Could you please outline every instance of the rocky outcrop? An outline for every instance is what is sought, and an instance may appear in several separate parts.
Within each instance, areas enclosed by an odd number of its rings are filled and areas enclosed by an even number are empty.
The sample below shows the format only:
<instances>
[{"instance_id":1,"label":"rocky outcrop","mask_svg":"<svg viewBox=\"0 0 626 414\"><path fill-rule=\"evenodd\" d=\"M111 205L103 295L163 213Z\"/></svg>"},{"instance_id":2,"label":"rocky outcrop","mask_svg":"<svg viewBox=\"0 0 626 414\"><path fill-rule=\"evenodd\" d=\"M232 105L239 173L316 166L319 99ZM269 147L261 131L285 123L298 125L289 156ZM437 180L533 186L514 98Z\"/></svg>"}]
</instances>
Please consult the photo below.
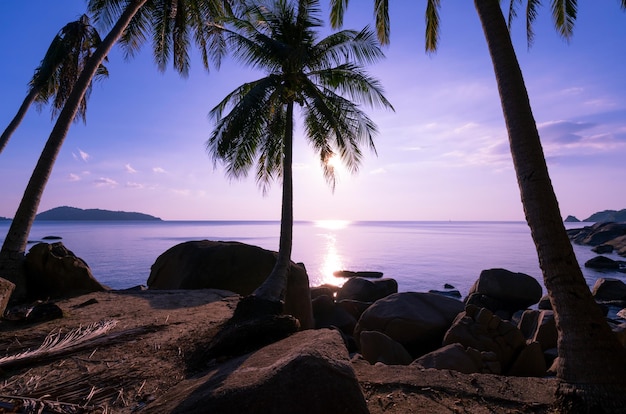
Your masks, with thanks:
<instances>
[{"instance_id":1,"label":"rocky outcrop","mask_svg":"<svg viewBox=\"0 0 626 414\"><path fill-rule=\"evenodd\" d=\"M338 332L326 329L303 331L245 356L228 361L200 378L183 380L151 404L149 412L160 413L166 412L191 414L196 413L272 413L276 414L307 413L368 413L367 405L358 381L350 363L349 356Z\"/></svg>"},{"instance_id":2,"label":"rocky outcrop","mask_svg":"<svg viewBox=\"0 0 626 414\"><path fill-rule=\"evenodd\" d=\"M626 223L606 222L599 222L591 226L587 226L577 229L571 229L567 231L570 238L574 243L583 245L594 246L598 246L604 244L609 244L613 246L615 250L620 251L625 250L619 255L626 255Z\"/></svg>"},{"instance_id":3,"label":"rocky outcrop","mask_svg":"<svg viewBox=\"0 0 626 414\"><path fill-rule=\"evenodd\" d=\"M396 280L388 278L371 280L361 277L352 277L346 281L337 293L336 298L338 301L346 299L364 302L374 302L377 300L398 292L398 285Z\"/></svg>"},{"instance_id":4,"label":"rocky outcrop","mask_svg":"<svg viewBox=\"0 0 626 414\"><path fill-rule=\"evenodd\" d=\"M38 243L32 247L25 257L27 295L31 298L38 299L56 298L107 290L108 288L97 281L93 276L90 269L85 261L77 257L73 252L69 250L60 242L50 244L46 243Z\"/></svg>"},{"instance_id":5,"label":"rocky outcrop","mask_svg":"<svg viewBox=\"0 0 626 414\"><path fill-rule=\"evenodd\" d=\"M15 288L15 284L3 278L0 278L0 315L3 315L6 308L8 304L12 294Z\"/></svg>"},{"instance_id":6,"label":"rocky outcrop","mask_svg":"<svg viewBox=\"0 0 626 414\"><path fill-rule=\"evenodd\" d=\"M618 279L610 278L598 278L596 281L592 289L592 294L596 300L603 301L626 300L626 283Z\"/></svg>"},{"instance_id":7,"label":"rocky outcrop","mask_svg":"<svg viewBox=\"0 0 626 414\"><path fill-rule=\"evenodd\" d=\"M482 271L478 279L470 289L466 303L489 309L493 312L501 310L513 313L518 310L522 310L539 302L542 296L542 287L536 279L528 275L521 273L517 273L504 269L488 269Z\"/></svg>"},{"instance_id":8,"label":"rocky outcrop","mask_svg":"<svg viewBox=\"0 0 626 414\"><path fill-rule=\"evenodd\" d=\"M376 331L381 332L402 345L414 358L439 348L444 335L458 314L464 310L464 304L460 301L436 294L412 292L400 292L377 301L362 314L354 331L355 343L360 344L360 333L366 331Z\"/></svg>"},{"instance_id":9,"label":"rocky outcrop","mask_svg":"<svg viewBox=\"0 0 626 414\"><path fill-rule=\"evenodd\" d=\"M618 271L622 269L622 268L626 268L626 262L622 261L618 261L608 258L604 256L597 256L585 262L584 266L588 268L604 270L614 270Z\"/></svg>"},{"instance_id":10,"label":"rocky outcrop","mask_svg":"<svg viewBox=\"0 0 626 414\"><path fill-rule=\"evenodd\" d=\"M272 270L276 261L277 253L244 243L202 240L185 242L172 247L159 256L151 268L151 272L147 282L149 289L218 289L231 291L243 295L250 295L266 278ZM308 276L304 266L292 262L289 271L288 282L285 300L285 312L298 318L303 329L312 328L313 324Z\"/></svg>"}]
</instances>

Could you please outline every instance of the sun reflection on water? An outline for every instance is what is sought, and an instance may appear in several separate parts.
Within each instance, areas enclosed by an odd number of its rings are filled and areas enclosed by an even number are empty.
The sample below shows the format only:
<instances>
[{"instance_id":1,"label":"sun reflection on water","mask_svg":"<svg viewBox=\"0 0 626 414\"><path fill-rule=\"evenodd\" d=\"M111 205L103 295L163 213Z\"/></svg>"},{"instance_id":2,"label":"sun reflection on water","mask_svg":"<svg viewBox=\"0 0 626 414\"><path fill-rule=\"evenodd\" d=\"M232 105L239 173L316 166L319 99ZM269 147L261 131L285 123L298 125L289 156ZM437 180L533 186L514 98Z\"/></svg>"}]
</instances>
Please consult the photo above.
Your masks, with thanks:
<instances>
[{"instance_id":1,"label":"sun reflection on water","mask_svg":"<svg viewBox=\"0 0 626 414\"><path fill-rule=\"evenodd\" d=\"M318 280L316 281L318 285L327 284L340 286L346 281L342 278L334 276L333 272L344 269L344 260L337 247L337 231L347 228L351 221L343 220L320 220L315 222L315 227L326 230L319 234L323 239L324 247L324 251L319 269Z\"/></svg>"}]
</instances>

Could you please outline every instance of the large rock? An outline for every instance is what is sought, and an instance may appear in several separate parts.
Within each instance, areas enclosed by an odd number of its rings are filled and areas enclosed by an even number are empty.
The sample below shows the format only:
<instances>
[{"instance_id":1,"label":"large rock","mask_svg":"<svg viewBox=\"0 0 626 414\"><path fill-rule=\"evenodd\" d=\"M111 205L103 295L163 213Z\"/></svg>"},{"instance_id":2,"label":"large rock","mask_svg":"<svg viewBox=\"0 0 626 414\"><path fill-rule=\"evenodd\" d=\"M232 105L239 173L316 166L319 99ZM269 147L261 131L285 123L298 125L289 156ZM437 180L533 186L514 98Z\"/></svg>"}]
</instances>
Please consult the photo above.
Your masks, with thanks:
<instances>
[{"instance_id":1,"label":"large rock","mask_svg":"<svg viewBox=\"0 0 626 414\"><path fill-rule=\"evenodd\" d=\"M508 369L518 354L525 346L525 339L520 330L509 322L502 320L487 309L468 305L464 313L460 313L450 328L445 334L443 341L444 345L459 343L468 348L473 348L479 351L490 351L496 353L504 373Z\"/></svg>"},{"instance_id":2,"label":"large rock","mask_svg":"<svg viewBox=\"0 0 626 414\"><path fill-rule=\"evenodd\" d=\"M603 256L597 256L585 262L584 266L588 268L606 270L619 270L622 262L613 260L607 257Z\"/></svg>"},{"instance_id":3,"label":"large rock","mask_svg":"<svg viewBox=\"0 0 626 414\"><path fill-rule=\"evenodd\" d=\"M436 294L412 292L400 292L377 301L362 314L355 328L354 336L357 343L360 343L360 333L364 331L377 331L381 332L402 345L413 357L417 357L440 347L443 336L458 314L464 310L463 302Z\"/></svg>"},{"instance_id":4,"label":"large rock","mask_svg":"<svg viewBox=\"0 0 626 414\"><path fill-rule=\"evenodd\" d=\"M532 277L523 273L517 273L504 269L493 269L483 270L479 277L470 290L468 296L477 293L494 299L506 306L506 310L512 312L520 309L524 309L539 302L542 296L542 288L538 281ZM495 311L498 309L491 309L490 310Z\"/></svg>"},{"instance_id":5,"label":"large rock","mask_svg":"<svg viewBox=\"0 0 626 414\"><path fill-rule=\"evenodd\" d=\"M626 300L626 283L618 279L612 278L598 278L596 281L592 289L592 295L597 300L609 301L616 300Z\"/></svg>"},{"instance_id":6,"label":"large rock","mask_svg":"<svg viewBox=\"0 0 626 414\"><path fill-rule=\"evenodd\" d=\"M182 413L189 414L209 412L213 414L229 413L264 413L283 414L302 413L306 414L331 413L368 413L366 402L350 362L348 353L337 331L324 329L299 332L286 339L268 346L258 351L219 365L201 378L184 380L146 407L150 413Z\"/></svg>"},{"instance_id":7,"label":"large rock","mask_svg":"<svg viewBox=\"0 0 626 414\"><path fill-rule=\"evenodd\" d=\"M626 235L626 223L604 222L599 222L591 226L587 226L581 229L568 230L568 234L574 243L593 246L604 244L618 237Z\"/></svg>"},{"instance_id":8,"label":"large rock","mask_svg":"<svg viewBox=\"0 0 626 414\"><path fill-rule=\"evenodd\" d=\"M408 365L414 360L402 345L387 336L383 333L376 331L363 331L360 335L360 348L362 356L371 364L382 363L386 365Z\"/></svg>"},{"instance_id":9,"label":"large rock","mask_svg":"<svg viewBox=\"0 0 626 414\"><path fill-rule=\"evenodd\" d=\"M339 290L336 298L338 301L347 299L350 300L355 300L363 302L374 302L377 300L398 292L398 285L396 280L389 278L371 280L361 277L354 277L347 280Z\"/></svg>"},{"instance_id":10,"label":"large rock","mask_svg":"<svg viewBox=\"0 0 626 414\"><path fill-rule=\"evenodd\" d=\"M3 278L0 278L0 318L3 314L8 304L12 294L15 288L15 284Z\"/></svg>"},{"instance_id":11,"label":"large rock","mask_svg":"<svg viewBox=\"0 0 626 414\"><path fill-rule=\"evenodd\" d=\"M519 323L518 327L526 339L531 342L536 342L540 344L542 351L543 351L557 347L558 333L554 316L554 312L551 310L525 310Z\"/></svg>"},{"instance_id":12,"label":"large rock","mask_svg":"<svg viewBox=\"0 0 626 414\"><path fill-rule=\"evenodd\" d=\"M425 368L442 369L448 369L468 374L473 373L479 373L500 374L502 369L495 353L487 351L481 351L471 348L466 348L462 345L458 343L454 343L445 346L420 357L413 362L413 365L418 365Z\"/></svg>"},{"instance_id":13,"label":"large rock","mask_svg":"<svg viewBox=\"0 0 626 414\"><path fill-rule=\"evenodd\" d=\"M88 265L60 242L50 244L42 243L35 244L25 256L26 282L28 297L42 299L63 297L107 290L109 288L101 284L94 278Z\"/></svg>"},{"instance_id":14,"label":"large rock","mask_svg":"<svg viewBox=\"0 0 626 414\"><path fill-rule=\"evenodd\" d=\"M172 247L158 257L151 269L147 284L150 289L219 289L231 291L244 296L249 295L268 277L276 261L277 253L254 246L238 242L227 242L203 240L185 242ZM298 318L303 329L314 327L311 305L308 276L303 266L292 262L289 271L288 283L285 298L285 312Z\"/></svg>"}]
</instances>

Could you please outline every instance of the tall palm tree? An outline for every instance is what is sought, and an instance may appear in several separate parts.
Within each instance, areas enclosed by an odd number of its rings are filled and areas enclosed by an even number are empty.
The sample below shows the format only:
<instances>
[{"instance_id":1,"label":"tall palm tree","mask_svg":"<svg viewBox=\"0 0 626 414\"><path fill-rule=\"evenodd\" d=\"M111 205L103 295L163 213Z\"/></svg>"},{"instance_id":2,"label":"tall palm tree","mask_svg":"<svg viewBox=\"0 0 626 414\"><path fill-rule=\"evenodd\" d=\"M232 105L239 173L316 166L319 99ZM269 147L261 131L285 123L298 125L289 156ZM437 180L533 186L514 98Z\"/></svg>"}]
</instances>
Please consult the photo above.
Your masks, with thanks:
<instances>
[{"instance_id":1,"label":"tall palm tree","mask_svg":"<svg viewBox=\"0 0 626 414\"><path fill-rule=\"evenodd\" d=\"M96 18L106 24L112 24L112 28L86 63L60 113L27 185L0 252L0 276L16 284L11 301L18 301L26 297L26 288L23 261L27 243L27 238L35 218L41 198L58 154L92 80L97 73L98 69L114 45L121 39L129 55L136 51L148 35L152 34L155 46L155 55L161 69L167 64L169 55L174 55L174 68L185 76L189 61L187 53L192 33L196 44L200 45L205 66L208 66L209 57L218 57L224 51L219 40L211 40L220 33L212 29L208 23L230 11L230 4L239 2L224 0L90 0L89 8Z\"/></svg>"},{"instance_id":2,"label":"tall palm tree","mask_svg":"<svg viewBox=\"0 0 626 414\"><path fill-rule=\"evenodd\" d=\"M29 91L18 111L0 137L0 153L4 150L11 136L20 124L31 105L35 103L42 107L52 99L52 114L53 118L61 110L87 61L101 42L98 32L90 23L89 17L83 14L78 20L67 24L57 33L29 83ZM87 99L91 88L90 84L79 106L77 113L77 119L86 120ZM94 75L98 79L109 76L106 67L101 64Z\"/></svg>"},{"instance_id":3,"label":"tall palm tree","mask_svg":"<svg viewBox=\"0 0 626 414\"><path fill-rule=\"evenodd\" d=\"M498 0L473 0L481 22L492 60L509 138L509 142L526 219L537 251L545 285L553 307L559 335L557 376L561 380L557 393L562 408L568 412L623 412L626 401L626 349L620 345L592 296L583 276L564 226L556 197L553 189L522 74ZM576 0L553 0L551 4L555 24L560 34L567 38L571 35L577 13ZM426 50L433 51L437 48L440 0L428 0L426 12ZM382 42L389 42L388 0L375 0L378 33ZM339 27L347 1L333 0L331 18L334 25ZM539 4L539 0L527 0L527 27L531 28ZM509 14L509 21L515 14L514 7ZM621 0L621 7L626 9L626 0ZM528 30L528 39L532 42L532 31ZM511 5L516 6L519 1L512 0Z\"/></svg>"},{"instance_id":4,"label":"tall palm tree","mask_svg":"<svg viewBox=\"0 0 626 414\"><path fill-rule=\"evenodd\" d=\"M215 162L222 161L229 176L233 178L245 177L256 163L256 179L265 192L275 177L282 177L282 207L278 257L274 268L266 280L252 295L260 300L277 303L283 300L291 257L293 217L293 192L292 161L295 106L299 108L304 120L305 136L319 156L325 179L334 188L335 172L329 160L336 155L355 173L362 158L361 144L375 150L373 138L377 131L375 124L361 109L361 104L393 109L383 94L382 85L363 70L364 65L376 62L384 57L373 33L367 28L361 31L344 30L320 39L316 30L324 24L317 16L320 12L318 0L302 0L296 1L276 0L251 6L244 13L245 18L232 18L227 21L227 28L223 27L227 43L233 53L245 64L264 72L266 76L238 87L209 113L217 124L206 145Z\"/></svg>"}]
</instances>

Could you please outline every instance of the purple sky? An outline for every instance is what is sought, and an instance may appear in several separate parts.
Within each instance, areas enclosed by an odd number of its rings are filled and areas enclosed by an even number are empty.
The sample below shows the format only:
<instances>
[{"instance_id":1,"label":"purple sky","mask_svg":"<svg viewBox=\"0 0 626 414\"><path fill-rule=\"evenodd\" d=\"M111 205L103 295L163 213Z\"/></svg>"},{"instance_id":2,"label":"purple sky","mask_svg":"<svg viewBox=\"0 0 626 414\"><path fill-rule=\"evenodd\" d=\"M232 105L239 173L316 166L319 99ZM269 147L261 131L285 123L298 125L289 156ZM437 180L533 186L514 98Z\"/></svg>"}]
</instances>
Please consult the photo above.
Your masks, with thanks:
<instances>
[{"instance_id":1,"label":"purple sky","mask_svg":"<svg viewBox=\"0 0 626 414\"><path fill-rule=\"evenodd\" d=\"M391 46L384 49L388 59L367 69L380 79L396 112L366 110L378 125L377 156L368 151L358 175L341 172L334 195L324 181L318 161L299 129L296 133L294 214L297 220L337 219L352 220L524 220L493 72L481 28L471 2L442 1L441 40L437 55L424 54L424 2L391 2ZM264 197L254 180L254 173L242 181L230 181L220 166L215 170L204 146L213 126L207 116L211 108L237 86L260 75L227 59L219 71L204 72L198 59L194 60L189 78L183 80L170 68L163 74L157 70L148 44L141 53L127 62L116 48L109 57L110 78L95 85L89 102L86 125L74 124L62 149L41 202L40 212L60 205L142 212L171 220L252 219L280 219L280 182ZM512 31L514 40L563 216L573 214L582 220L598 210L626 208L626 196L622 190L626 155L626 78L622 73L626 58L626 13L620 11L618 0L580 3L574 38L567 44L553 30L549 7L542 7L535 28L535 44L529 51L526 46L523 18L517 21ZM0 2L0 127L4 129L25 97L28 82L56 32L85 11L85 0L40 1L4 0ZM39 113L33 107L0 157L1 191L0 216L12 217L38 157L53 126L48 108ZM366 6L350 5L345 27L359 29L372 22L370 0ZM326 0L323 18L327 21Z\"/></svg>"}]
</instances>

